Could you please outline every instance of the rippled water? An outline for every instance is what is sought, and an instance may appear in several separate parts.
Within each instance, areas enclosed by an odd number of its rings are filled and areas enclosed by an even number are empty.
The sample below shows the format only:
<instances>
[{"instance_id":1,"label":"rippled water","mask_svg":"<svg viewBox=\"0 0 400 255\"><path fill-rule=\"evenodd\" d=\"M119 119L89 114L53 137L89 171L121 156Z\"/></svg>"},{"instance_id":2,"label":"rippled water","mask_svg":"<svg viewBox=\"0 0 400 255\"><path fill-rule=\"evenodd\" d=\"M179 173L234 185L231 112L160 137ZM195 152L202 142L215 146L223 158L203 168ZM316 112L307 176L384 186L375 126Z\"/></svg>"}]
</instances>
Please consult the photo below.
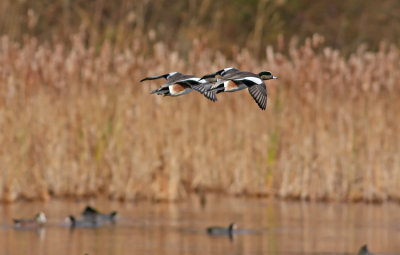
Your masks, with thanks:
<instances>
[{"instance_id":1,"label":"rippled water","mask_svg":"<svg viewBox=\"0 0 400 255\"><path fill-rule=\"evenodd\" d=\"M234 198L211 196L207 198L205 207L201 206L198 198L194 197L186 202L176 203L151 203L147 202L131 203L110 202L106 200L100 200L73 202L63 201L53 201L49 203L18 203L6 206L0 206L0 254L117 254L238 254L299 254L356 254L361 245L368 244L370 251L376 254L400 254L400 206L393 203L377 205L366 204L312 203L275 201L267 199ZM68 229L64 220L69 214L79 215L88 203L105 212L117 210L119 214L117 224L97 228ZM31 217L37 212L42 210L46 213L48 220L46 227L38 231L13 229L12 218ZM212 225L228 226L233 221L239 226L239 233L231 241L227 236L211 237L206 234L205 228Z\"/></svg>"}]
</instances>

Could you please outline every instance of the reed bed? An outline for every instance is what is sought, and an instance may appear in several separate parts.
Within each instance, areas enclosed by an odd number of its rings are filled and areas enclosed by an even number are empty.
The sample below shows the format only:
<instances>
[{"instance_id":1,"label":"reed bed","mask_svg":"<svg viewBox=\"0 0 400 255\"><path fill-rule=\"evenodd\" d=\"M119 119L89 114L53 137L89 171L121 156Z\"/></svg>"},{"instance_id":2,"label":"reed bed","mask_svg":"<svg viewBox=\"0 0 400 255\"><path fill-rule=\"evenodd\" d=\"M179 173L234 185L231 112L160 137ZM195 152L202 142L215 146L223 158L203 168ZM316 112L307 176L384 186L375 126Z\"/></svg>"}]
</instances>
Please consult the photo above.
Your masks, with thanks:
<instances>
[{"instance_id":1,"label":"reed bed","mask_svg":"<svg viewBox=\"0 0 400 255\"><path fill-rule=\"evenodd\" d=\"M23 44L16 44L5 36L0 39L0 198L6 202L22 199L49 199L53 197L70 197L107 196L112 199L130 200L144 198L158 200L172 200L183 199L192 191L221 192L229 194L271 196L290 199L372 201L399 200L400 195L400 49L382 43L379 52L371 53L362 48L345 58L336 50L321 45L319 36L315 36L302 45L289 44L286 56L266 46L265 56L258 60L246 49L236 50L232 61L195 40L187 56L183 56L161 43L144 46L138 38L127 48L112 47L108 42L96 48L85 45L83 37L76 34L71 48L60 43L54 44L39 43L35 38L26 38ZM218 103L212 103L196 92L177 98L149 95L150 91L160 85L161 80L140 84L139 80L145 76L175 71L200 75L228 66L256 72L269 69L280 80L267 82L269 96L267 110L261 111L246 91L229 94L219 94Z\"/></svg>"}]
</instances>

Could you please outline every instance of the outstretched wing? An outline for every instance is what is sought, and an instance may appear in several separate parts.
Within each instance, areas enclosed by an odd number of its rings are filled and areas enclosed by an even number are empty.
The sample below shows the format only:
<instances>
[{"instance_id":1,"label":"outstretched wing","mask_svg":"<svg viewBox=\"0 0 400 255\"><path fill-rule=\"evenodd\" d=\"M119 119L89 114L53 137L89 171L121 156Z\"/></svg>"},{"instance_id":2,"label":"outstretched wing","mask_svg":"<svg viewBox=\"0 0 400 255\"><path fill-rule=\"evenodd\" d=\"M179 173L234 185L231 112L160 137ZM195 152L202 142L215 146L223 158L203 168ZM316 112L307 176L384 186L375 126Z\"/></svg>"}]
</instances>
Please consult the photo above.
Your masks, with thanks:
<instances>
[{"instance_id":1,"label":"outstretched wing","mask_svg":"<svg viewBox=\"0 0 400 255\"><path fill-rule=\"evenodd\" d=\"M208 91L211 86L211 84L197 77L192 77L178 82L176 83L180 84L184 84L189 85L192 89L197 91L204 95L206 98L214 102L218 100L214 91Z\"/></svg>"},{"instance_id":2,"label":"outstretched wing","mask_svg":"<svg viewBox=\"0 0 400 255\"><path fill-rule=\"evenodd\" d=\"M218 101L217 100L216 94L215 91L207 91L202 94L208 99L214 102Z\"/></svg>"},{"instance_id":3,"label":"outstretched wing","mask_svg":"<svg viewBox=\"0 0 400 255\"><path fill-rule=\"evenodd\" d=\"M255 74L250 72L234 71L235 72L230 72L225 74L223 77L223 79L228 80L244 80L255 81L253 82L258 84L263 82L262 81L259 76Z\"/></svg>"},{"instance_id":4,"label":"outstretched wing","mask_svg":"<svg viewBox=\"0 0 400 255\"><path fill-rule=\"evenodd\" d=\"M227 68L225 68L213 73L207 74L201 77L201 79L215 82L214 81L218 74L221 78L221 75L224 79L226 75L232 75L236 73L241 73L241 71L235 68L231 67Z\"/></svg>"},{"instance_id":5,"label":"outstretched wing","mask_svg":"<svg viewBox=\"0 0 400 255\"><path fill-rule=\"evenodd\" d=\"M217 97L216 96L215 91L209 91L209 89L211 86L211 84L209 83L202 83L194 85L190 86L193 87L191 88L199 92L205 96L208 99L214 102L217 101Z\"/></svg>"},{"instance_id":6,"label":"outstretched wing","mask_svg":"<svg viewBox=\"0 0 400 255\"><path fill-rule=\"evenodd\" d=\"M140 80L140 82L142 82L148 80L153 80L163 78L167 79L167 78L170 74L168 73L166 74L159 75L155 76L152 76L146 77Z\"/></svg>"},{"instance_id":7,"label":"outstretched wing","mask_svg":"<svg viewBox=\"0 0 400 255\"><path fill-rule=\"evenodd\" d=\"M219 72L217 72L213 73L207 74L201 77L200 79L205 80L214 80L216 76L218 73Z\"/></svg>"},{"instance_id":8,"label":"outstretched wing","mask_svg":"<svg viewBox=\"0 0 400 255\"><path fill-rule=\"evenodd\" d=\"M256 102L261 109L264 110L266 109L267 101L267 92L265 83L262 83L262 84L250 86L248 89L248 90L250 94Z\"/></svg>"}]
</instances>

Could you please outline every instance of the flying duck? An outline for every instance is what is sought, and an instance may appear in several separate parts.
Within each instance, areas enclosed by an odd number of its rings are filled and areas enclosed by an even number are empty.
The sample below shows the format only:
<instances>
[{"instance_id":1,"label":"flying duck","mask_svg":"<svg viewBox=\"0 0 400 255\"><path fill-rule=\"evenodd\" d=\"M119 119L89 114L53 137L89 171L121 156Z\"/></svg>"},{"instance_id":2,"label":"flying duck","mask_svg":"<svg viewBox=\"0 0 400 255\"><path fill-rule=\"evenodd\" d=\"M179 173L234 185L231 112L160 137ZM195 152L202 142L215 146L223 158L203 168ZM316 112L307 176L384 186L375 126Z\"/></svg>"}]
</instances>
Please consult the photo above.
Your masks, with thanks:
<instances>
[{"instance_id":1,"label":"flying duck","mask_svg":"<svg viewBox=\"0 0 400 255\"><path fill-rule=\"evenodd\" d=\"M115 220L117 213L116 211L113 211L109 214L102 213L90 206L87 206L82 213L82 216L84 220L90 221L115 222Z\"/></svg>"},{"instance_id":2,"label":"flying duck","mask_svg":"<svg viewBox=\"0 0 400 255\"><path fill-rule=\"evenodd\" d=\"M39 212L33 219L13 219L14 223L14 226L17 228L38 228L43 227L47 220L45 215L43 212Z\"/></svg>"},{"instance_id":3,"label":"flying duck","mask_svg":"<svg viewBox=\"0 0 400 255\"><path fill-rule=\"evenodd\" d=\"M209 88L209 91L216 91L217 93L224 92L232 92L240 90L247 88L250 94L262 110L266 110L267 98L267 93L266 86L263 80L278 79L278 78L272 75L271 72L265 71L255 74L250 72L236 71L233 71L225 73L221 72L221 78L217 80L217 82Z\"/></svg>"},{"instance_id":4,"label":"flying duck","mask_svg":"<svg viewBox=\"0 0 400 255\"><path fill-rule=\"evenodd\" d=\"M151 94L155 93L159 95L168 96L178 96L186 94L194 90L198 91L202 94L208 99L212 101L216 101L217 100L215 92L206 90L206 85L210 83L206 79L202 79L191 75L185 75L181 73L177 72L173 72L169 73L160 75L147 77L139 81L142 82L148 80L153 80L163 78L165 78L167 82L157 89L152 91Z\"/></svg>"}]
</instances>

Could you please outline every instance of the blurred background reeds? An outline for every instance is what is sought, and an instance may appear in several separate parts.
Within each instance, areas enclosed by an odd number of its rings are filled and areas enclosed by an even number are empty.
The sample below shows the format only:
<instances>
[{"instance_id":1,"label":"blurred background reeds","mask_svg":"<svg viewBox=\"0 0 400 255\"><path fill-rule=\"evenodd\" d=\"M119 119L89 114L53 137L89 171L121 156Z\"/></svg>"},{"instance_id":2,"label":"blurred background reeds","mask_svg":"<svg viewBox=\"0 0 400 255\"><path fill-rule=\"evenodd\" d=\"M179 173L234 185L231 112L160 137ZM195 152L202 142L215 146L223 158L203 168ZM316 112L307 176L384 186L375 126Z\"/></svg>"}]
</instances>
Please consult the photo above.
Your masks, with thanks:
<instances>
[{"instance_id":1,"label":"blurred background reeds","mask_svg":"<svg viewBox=\"0 0 400 255\"><path fill-rule=\"evenodd\" d=\"M286 1L282 0L236 1L185 1L172 3L168 1L82 1L20 1L2 0L0 6L0 200L9 202L19 199L49 199L53 197L73 197L106 196L112 199L130 200L144 198L158 200L184 199L191 192L218 192L240 195L272 196L290 199L372 201L399 200L400 194L400 60L397 32L400 28L400 18L396 14L400 8L399 1ZM217 103L212 103L196 92L177 98L159 97L148 93L162 83L155 81L141 84L139 80L145 76L175 71L201 75L230 66L255 72L269 70L280 79L267 83L269 95L267 110L261 112L247 92L219 95Z\"/></svg>"}]
</instances>

